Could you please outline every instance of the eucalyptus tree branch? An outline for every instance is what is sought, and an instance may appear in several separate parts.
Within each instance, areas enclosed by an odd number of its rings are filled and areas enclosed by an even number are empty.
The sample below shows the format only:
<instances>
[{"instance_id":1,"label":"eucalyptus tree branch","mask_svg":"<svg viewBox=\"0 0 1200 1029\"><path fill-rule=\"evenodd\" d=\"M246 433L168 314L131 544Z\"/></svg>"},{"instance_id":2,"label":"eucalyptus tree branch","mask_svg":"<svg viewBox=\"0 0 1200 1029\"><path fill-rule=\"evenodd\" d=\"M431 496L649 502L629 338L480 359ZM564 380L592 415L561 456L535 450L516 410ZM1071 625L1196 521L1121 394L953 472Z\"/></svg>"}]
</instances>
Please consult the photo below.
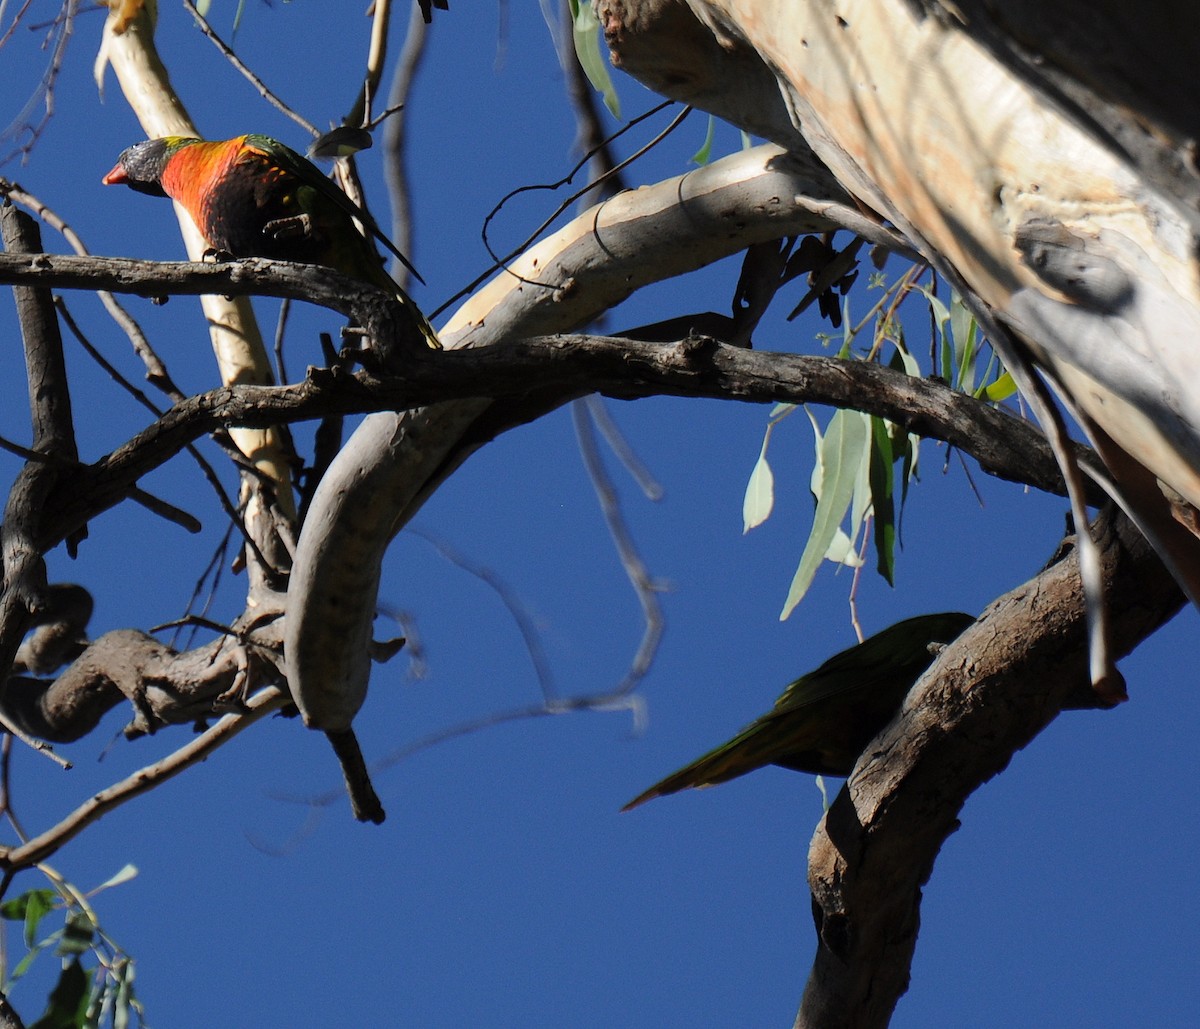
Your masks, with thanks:
<instances>
[{"instance_id":1,"label":"eucalyptus tree branch","mask_svg":"<svg viewBox=\"0 0 1200 1029\"><path fill-rule=\"evenodd\" d=\"M320 135L320 130L291 107L266 86L259 76L242 61L228 44L220 37L207 19L190 0L182 0L183 5L192 16L203 33L234 68L257 90L261 97L282 114L290 119L315 138Z\"/></svg>"},{"instance_id":2,"label":"eucalyptus tree branch","mask_svg":"<svg viewBox=\"0 0 1200 1029\"><path fill-rule=\"evenodd\" d=\"M661 394L720 397L758 402L794 401L862 407L930 437L944 439L976 457L988 471L1058 493L1063 489L1037 430L1007 414L931 380L919 380L873 364L728 347L715 340L682 340L672 345L609 337L577 335L506 341L503 346L432 354L417 348L396 362L394 375L325 375L314 372L303 382L289 387L225 386L182 402L124 447L96 464L97 474L121 475L128 482L166 460L178 447L224 424L256 425L303 420L324 414L410 408L440 400L485 396L501 398L527 394L531 381L563 399L589 391L628 398ZM126 259L40 255L35 259L0 254L0 283L40 283L55 287L156 293L244 292L309 299L349 315L384 336L391 324L386 294L322 268L261 261L212 264L138 262Z\"/></svg>"},{"instance_id":3,"label":"eucalyptus tree branch","mask_svg":"<svg viewBox=\"0 0 1200 1029\"><path fill-rule=\"evenodd\" d=\"M418 71L425 55L428 36L426 22L417 7L412 6L403 47L394 70L387 102L389 108L395 112L383 125L383 151L386 171L385 178L391 206L391 239L402 253L413 254L413 240L410 196L405 161L408 121L406 107ZM394 256L389 265L390 274L403 286L407 283L408 270Z\"/></svg>"},{"instance_id":4,"label":"eucalyptus tree branch","mask_svg":"<svg viewBox=\"0 0 1200 1029\"><path fill-rule=\"evenodd\" d=\"M27 286L13 290L24 344L34 457L21 468L6 500L0 534L0 680L6 679L24 635L49 602L45 563L38 542L48 498L61 479L63 471L78 458L61 337L50 293L46 288ZM41 249L40 233L34 219L6 201L0 213L4 246L11 256L24 257ZM40 752L47 748L34 742L0 713L0 723L8 731ZM83 522L64 535L72 552L87 530Z\"/></svg>"},{"instance_id":5,"label":"eucalyptus tree branch","mask_svg":"<svg viewBox=\"0 0 1200 1029\"><path fill-rule=\"evenodd\" d=\"M734 400L753 403L815 403L856 409L883 417L923 437L946 441L976 459L986 472L1060 495L1065 488L1048 445L1035 427L1010 413L955 390L936 379L919 379L874 363L832 358L748 350L703 337L668 344L594 335L567 335L514 341L500 346L439 354L414 352L410 366L384 378L367 372L335 374L313 368L304 382L285 387L231 386L209 391L178 404L129 441L74 476L69 494L56 495L38 543L50 546L73 528L119 501L140 478L165 463L189 443L225 425L256 426L310 420L327 415L415 409L436 401L485 396L514 403L491 424L493 434L528 420L529 410L515 403L528 395L530 382L538 382L539 412L594 391L625 400L659 395ZM1086 447L1076 448L1085 464L1091 459Z\"/></svg>"},{"instance_id":6,"label":"eucalyptus tree branch","mask_svg":"<svg viewBox=\"0 0 1200 1029\"><path fill-rule=\"evenodd\" d=\"M516 338L575 328L614 306L642 285L690 271L761 241L828 227L835 208L860 213L812 156L796 158L770 144L739 153L692 172L600 203L522 254L465 302L439 334L446 347L484 347ZM368 638L383 555L391 538L447 476L494 434L492 402L483 398L435 405L403 416L381 415L366 420L339 453L316 492L302 531L289 589L288 648L290 675L305 693L364 690L370 668L363 644ZM906 247L906 242L883 225L863 227L886 246Z\"/></svg>"},{"instance_id":7,"label":"eucalyptus tree branch","mask_svg":"<svg viewBox=\"0 0 1200 1029\"><path fill-rule=\"evenodd\" d=\"M278 710L288 702L287 694L277 687L268 687L249 700L243 712L226 716L204 732L168 756L141 769L91 797L54 826L18 846L0 849L0 867L8 873L44 861L88 826L113 809L151 789L209 757L214 750L267 715Z\"/></svg>"},{"instance_id":8,"label":"eucalyptus tree branch","mask_svg":"<svg viewBox=\"0 0 1200 1029\"><path fill-rule=\"evenodd\" d=\"M1097 705L1088 670L1084 608L1075 547L1064 558L990 605L977 622L945 650L912 691L897 718L870 744L818 827L809 850L809 877L819 946L796 1022L796 1029L883 1029L907 986L920 919L921 892L944 840L958 827L958 816L968 795L996 774L1066 707ZM1112 509L1095 522L1115 654L1122 657L1181 608L1185 599L1150 546L1126 517Z\"/></svg>"}]
</instances>

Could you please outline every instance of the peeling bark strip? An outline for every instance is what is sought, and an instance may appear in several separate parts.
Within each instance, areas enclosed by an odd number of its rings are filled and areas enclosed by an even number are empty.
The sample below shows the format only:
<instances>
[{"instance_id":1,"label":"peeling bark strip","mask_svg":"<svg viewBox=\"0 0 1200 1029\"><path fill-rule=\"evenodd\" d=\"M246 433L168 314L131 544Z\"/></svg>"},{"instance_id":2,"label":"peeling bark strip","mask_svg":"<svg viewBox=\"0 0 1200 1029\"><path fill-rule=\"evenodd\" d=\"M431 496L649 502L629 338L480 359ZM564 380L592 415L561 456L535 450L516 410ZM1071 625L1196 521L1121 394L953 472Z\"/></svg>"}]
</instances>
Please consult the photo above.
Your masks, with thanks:
<instances>
[{"instance_id":1,"label":"peeling bark strip","mask_svg":"<svg viewBox=\"0 0 1200 1029\"><path fill-rule=\"evenodd\" d=\"M1200 505L1200 315L1198 182L1189 137L1176 130L1196 123L1192 102L1195 63L1178 56L1195 52L1196 7L1188 0L1172 0L1146 21L1109 0L1093 5L1069 0L1077 21L1087 25L1089 64L1072 34L1038 35L1043 20L1028 2L1004 14L1004 4L856 0L594 0L616 63L661 92L692 102L791 147L798 131L846 189L898 227L935 264L955 268L980 301L1015 328L1059 386L1103 453L1120 502L1155 536L1175 536L1170 507L1152 481L1158 475L1193 506ZM1131 17L1139 53L1172 53L1164 68L1139 71L1126 58L1114 63L1124 71L1106 93L1103 54L1124 50ZM1194 541L1157 540L1199 595L1200 550ZM720 67L733 63L757 70L731 96Z\"/></svg>"}]
</instances>

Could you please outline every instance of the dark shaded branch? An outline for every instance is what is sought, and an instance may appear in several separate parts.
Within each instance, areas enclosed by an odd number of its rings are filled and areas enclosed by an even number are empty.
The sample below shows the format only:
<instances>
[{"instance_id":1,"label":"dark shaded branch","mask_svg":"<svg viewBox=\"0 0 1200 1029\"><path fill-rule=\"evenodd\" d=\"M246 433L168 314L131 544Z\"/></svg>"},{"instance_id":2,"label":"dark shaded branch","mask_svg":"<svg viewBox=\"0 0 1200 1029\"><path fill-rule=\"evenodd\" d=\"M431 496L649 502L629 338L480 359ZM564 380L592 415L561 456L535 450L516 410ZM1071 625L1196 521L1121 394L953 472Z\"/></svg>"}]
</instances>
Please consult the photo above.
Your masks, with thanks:
<instances>
[{"instance_id":1,"label":"dark shaded branch","mask_svg":"<svg viewBox=\"0 0 1200 1029\"><path fill-rule=\"evenodd\" d=\"M13 289L24 344L32 428L32 449L39 458L28 460L17 477L7 499L0 533L3 567L3 593L0 597L0 681L6 678L24 634L49 603L45 566L39 541L45 535L42 520L47 501L62 475L63 468L74 464L77 455L61 338L50 292L46 287L25 286ZM42 248L37 223L6 200L0 212L0 220L7 256L27 261ZM82 521L62 534L73 547L84 534ZM20 730L5 721L5 727L20 737Z\"/></svg>"},{"instance_id":2,"label":"dark shaded branch","mask_svg":"<svg viewBox=\"0 0 1200 1029\"><path fill-rule=\"evenodd\" d=\"M332 374L313 369L305 382L286 387L225 386L177 405L121 447L74 477L71 489L56 496L39 538L46 545L120 500L141 477L166 462L185 445L224 425L251 427L313 419L330 414L415 408L440 400L485 396L512 401L489 431L493 435L578 396L597 391L625 400L660 395L738 400L757 403L819 403L858 409L889 419L922 436L944 440L976 458L988 473L1062 495L1064 488L1051 453L1036 428L1010 414L955 391L936 380L920 380L872 363L746 350L705 339L664 345L600 336L562 336L523 341L472 351L417 354L402 374L381 378L367 374ZM530 383L537 383L537 396L529 397Z\"/></svg>"},{"instance_id":3,"label":"dark shaded branch","mask_svg":"<svg viewBox=\"0 0 1200 1029\"><path fill-rule=\"evenodd\" d=\"M886 1027L896 1002L907 987L919 923L921 892L944 840L956 829L962 804L975 789L1005 768L1010 760L1066 707L1097 704L1089 685L1084 613L1076 555L1073 549L1068 556L992 604L972 627L946 650L910 695L901 714L868 748L822 822L811 844L809 880L813 891L818 950L796 1025L816 1029ZM1113 653L1123 656L1179 610L1185 599L1147 543L1123 515L1116 514L1096 522L1111 620Z\"/></svg>"},{"instance_id":4,"label":"dark shaded branch","mask_svg":"<svg viewBox=\"0 0 1200 1029\"><path fill-rule=\"evenodd\" d=\"M56 742L72 742L90 733L106 713L126 699L133 708L133 718L124 731L127 737L148 735L167 725L199 722L224 710L239 710L248 685L280 684L284 681L277 665L281 631L280 610L274 610L245 625L235 624L228 635L189 651L179 652L140 630L116 630L99 637L56 679L12 677L3 702L4 715L31 735Z\"/></svg>"}]
</instances>

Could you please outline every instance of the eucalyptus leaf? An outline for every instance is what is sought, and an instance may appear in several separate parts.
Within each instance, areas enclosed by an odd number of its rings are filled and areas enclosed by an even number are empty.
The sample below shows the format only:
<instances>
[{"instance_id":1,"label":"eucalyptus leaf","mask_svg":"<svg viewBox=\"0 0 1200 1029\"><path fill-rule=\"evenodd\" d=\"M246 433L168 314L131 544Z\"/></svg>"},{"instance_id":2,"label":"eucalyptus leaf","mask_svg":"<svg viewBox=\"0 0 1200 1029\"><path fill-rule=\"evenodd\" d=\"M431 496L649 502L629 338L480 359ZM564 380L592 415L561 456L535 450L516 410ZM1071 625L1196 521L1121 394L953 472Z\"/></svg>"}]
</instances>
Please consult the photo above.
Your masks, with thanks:
<instances>
[{"instance_id":1,"label":"eucalyptus leaf","mask_svg":"<svg viewBox=\"0 0 1200 1029\"><path fill-rule=\"evenodd\" d=\"M131 863L127 863L114 875L91 891L92 895L132 880L138 875L138 868Z\"/></svg>"},{"instance_id":2,"label":"eucalyptus leaf","mask_svg":"<svg viewBox=\"0 0 1200 1029\"><path fill-rule=\"evenodd\" d=\"M578 0L569 0L572 22L572 36L575 50L580 64L593 88L602 95L605 105L614 118L621 119L620 103L609 73L607 63L601 55L599 45L599 23L590 3L582 3Z\"/></svg>"},{"instance_id":3,"label":"eucalyptus leaf","mask_svg":"<svg viewBox=\"0 0 1200 1029\"><path fill-rule=\"evenodd\" d=\"M715 117L709 114L705 138L699 150L690 158L690 162L699 166L704 166L710 163L714 138Z\"/></svg>"},{"instance_id":4,"label":"eucalyptus leaf","mask_svg":"<svg viewBox=\"0 0 1200 1029\"><path fill-rule=\"evenodd\" d=\"M825 560L851 568L861 567L864 563L858 552L855 539L839 526L835 531L834 537L824 555Z\"/></svg>"},{"instance_id":5,"label":"eucalyptus leaf","mask_svg":"<svg viewBox=\"0 0 1200 1029\"><path fill-rule=\"evenodd\" d=\"M773 474L767 459L767 450L773 424L769 424L765 432L759 456L755 464L747 485L743 501L743 535L764 522L772 514L774 498L774 483Z\"/></svg>"},{"instance_id":6,"label":"eucalyptus leaf","mask_svg":"<svg viewBox=\"0 0 1200 1029\"><path fill-rule=\"evenodd\" d=\"M1010 373L1006 371L984 389L983 394L989 401L998 403L1014 395L1017 391L1017 387Z\"/></svg>"},{"instance_id":7,"label":"eucalyptus leaf","mask_svg":"<svg viewBox=\"0 0 1200 1029\"><path fill-rule=\"evenodd\" d=\"M85 1015L88 999L88 976L76 957L65 964L59 979L49 997L46 1011L29 1029L69 1029L77 1026L81 1029L85 1024Z\"/></svg>"},{"instance_id":8,"label":"eucalyptus leaf","mask_svg":"<svg viewBox=\"0 0 1200 1029\"><path fill-rule=\"evenodd\" d=\"M870 475L872 506L874 513L874 540L877 557L877 570L890 586L894 586L895 556L894 461L891 433L888 424L883 418L873 417L871 421L872 429L872 441L870 463Z\"/></svg>"},{"instance_id":9,"label":"eucalyptus leaf","mask_svg":"<svg viewBox=\"0 0 1200 1029\"><path fill-rule=\"evenodd\" d=\"M818 437L818 469L814 469L814 495L817 501L813 524L779 619L785 620L804 596L811 584L817 570L850 506L859 472L861 456L866 444L867 425L858 413L839 410L834 414L823 437Z\"/></svg>"}]
</instances>

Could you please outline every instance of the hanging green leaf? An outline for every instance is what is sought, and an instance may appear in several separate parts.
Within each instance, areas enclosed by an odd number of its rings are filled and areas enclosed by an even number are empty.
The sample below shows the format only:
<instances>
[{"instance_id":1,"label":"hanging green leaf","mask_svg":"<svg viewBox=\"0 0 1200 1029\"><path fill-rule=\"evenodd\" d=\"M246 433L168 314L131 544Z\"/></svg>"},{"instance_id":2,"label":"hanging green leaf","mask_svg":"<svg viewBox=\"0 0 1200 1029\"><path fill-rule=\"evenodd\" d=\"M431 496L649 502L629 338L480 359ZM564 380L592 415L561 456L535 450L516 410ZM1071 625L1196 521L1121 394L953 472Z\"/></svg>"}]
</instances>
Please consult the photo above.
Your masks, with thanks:
<instances>
[{"instance_id":1,"label":"hanging green leaf","mask_svg":"<svg viewBox=\"0 0 1200 1029\"><path fill-rule=\"evenodd\" d=\"M750 475L743 501L743 535L763 523L770 515L773 509L774 493L774 485L773 474L767 459L767 449L774 423L769 423L765 432L759 456Z\"/></svg>"},{"instance_id":2,"label":"hanging green leaf","mask_svg":"<svg viewBox=\"0 0 1200 1029\"><path fill-rule=\"evenodd\" d=\"M907 433L907 444L898 448L893 442L893 459L903 459L901 482L901 517L907 498L910 482L919 477L919 452L921 437L914 433ZM896 351L889 363L890 367L902 370L908 375L919 378L921 373L917 360L903 345L903 339L896 340Z\"/></svg>"},{"instance_id":3,"label":"hanging green leaf","mask_svg":"<svg viewBox=\"0 0 1200 1029\"><path fill-rule=\"evenodd\" d=\"M849 297L845 295L842 299L842 344L837 355L840 359L851 359L851 346L854 336L852 322L850 316Z\"/></svg>"},{"instance_id":4,"label":"hanging green leaf","mask_svg":"<svg viewBox=\"0 0 1200 1029\"><path fill-rule=\"evenodd\" d=\"M599 43L599 23L590 3L582 3L578 0L568 0L572 19L572 34L574 46L580 65L593 88L602 95L605 105L614 118L621 119L620 104L608 70L608 66L600 52Z\"/></svg>"},{"instance_id":5,"label":"hanging green leaf","mask_svg":"<svg viewBox=\"0 0 1200 1029\"><path fill-rule=\"evenodd\" d=\"M951 383L965 392L973 393L975 378L975 367L979 345L978 325L973 314L958 294L954 292L951 297L950 310L950 327L952 338L952 344L957 354L956 378Z\"/></svg>"},{"instance_id":6,"label":"hanging green leaf","mask_svg":"<svg viewBox=\"0 0 1200 1029\"><path fill-rule=\"evenodd\" d=\"M853 413L864 421L866 444L863 449L858 469L850 512L850 518L847 531L852 540L857 541L859 530L871 510L870 455L871 416L858 412Z\"/></svg>"},{"instance_id":7,"label":"hanging green leaf","mask_svg":"<svg viewBox=\"0 0 1200 1029\"><path fill-rule=\"evenodd\" d=\"M88 997L88 977L76 956L65 965L58 981L50 995L45 1012L29 1029L70 1029L84 1026Z\"/></svg>"},{"instance_id":8,"label":"hanging green leaf","mask_svg":"<svg viewBox=\"0 0 1200 1029\"><path fill-rule=\"evenodd\" d=\"M813 524L779 619L785 620L807 592L818 568L851 504L863 454L868 438L867 425L858 413L838 410L832 418L823 437L813 419L817 456L812 482L816 505Z\"/></svg>"},{"instance_id":9,"label":"hanging green leaf","mask_svg":"<svg viewBox=\"0 0 1200 1029\"><path fill-rule=\"evenodd\" d=\"M56 953L61 956L84 953L91 948L95 934L95 927L90 917L82 911L72 911L68 916Z\"/></svg>"},{"instance_id":10,"label":"hanging green leaf","mask_svg":"<svg viewBox=\"0 0 1200 1029\"><path fill-rule=\"evenodd\" d=\"M714 116L709 114L705 138L699 150L690 158L690 162L699 166L704 166L710 163L713 144L715 120Z\"/></svg>"},{"instance_id":11,"label":"hanging green leaf","mask_svg":"<svg viewBox=\"0 0 1200 1029\"><path fill-rule=\"evenodd\" d=\"M1010 373L1006 371L984 389L983 394L990 402L998 403L1014 395L1017 391L1016 385Z\"/></svg>"},{"instance_id":12,"label":"hanging green leaf","mask_svg":"<svg viewBox=\"0 0 1200 1029\"><path fill-rule=\"evenodd\" d=\"M945 305L928 287L918 286L918 290L926 299L929 305L935 328L939 368L936 373L946 382L953 382L954 372L953 349L950 334L950 313Z\"/></svg>"},{"instance_id":13,"label":"hanging green leaf","mask_svg":"<svg viewBox=\"0 0 1200 1029\"><path fill-rule=\"evenodd\" d=\"M874 514L874 540L877 559L877 570L890 586L894 586L895 560L895 515L893 498L894 482L892 438L887 422L883 418L871 417L872 439L870 462L870 479L872 503Z\"/></svg>"},{"instance_id":14,"label":"hanging green leaf","mask_svg":"<svg viewBox=\"0 0 1200 1029\"><path fill-rule=\"evenodd\" d=\"M0 916L13 921L23 921L25 945L32 948L37 937L38 927L43 917L52 910L59 897L57 891L50 889L33 889L0 905Z\"/></svg>"}]
</instances>

